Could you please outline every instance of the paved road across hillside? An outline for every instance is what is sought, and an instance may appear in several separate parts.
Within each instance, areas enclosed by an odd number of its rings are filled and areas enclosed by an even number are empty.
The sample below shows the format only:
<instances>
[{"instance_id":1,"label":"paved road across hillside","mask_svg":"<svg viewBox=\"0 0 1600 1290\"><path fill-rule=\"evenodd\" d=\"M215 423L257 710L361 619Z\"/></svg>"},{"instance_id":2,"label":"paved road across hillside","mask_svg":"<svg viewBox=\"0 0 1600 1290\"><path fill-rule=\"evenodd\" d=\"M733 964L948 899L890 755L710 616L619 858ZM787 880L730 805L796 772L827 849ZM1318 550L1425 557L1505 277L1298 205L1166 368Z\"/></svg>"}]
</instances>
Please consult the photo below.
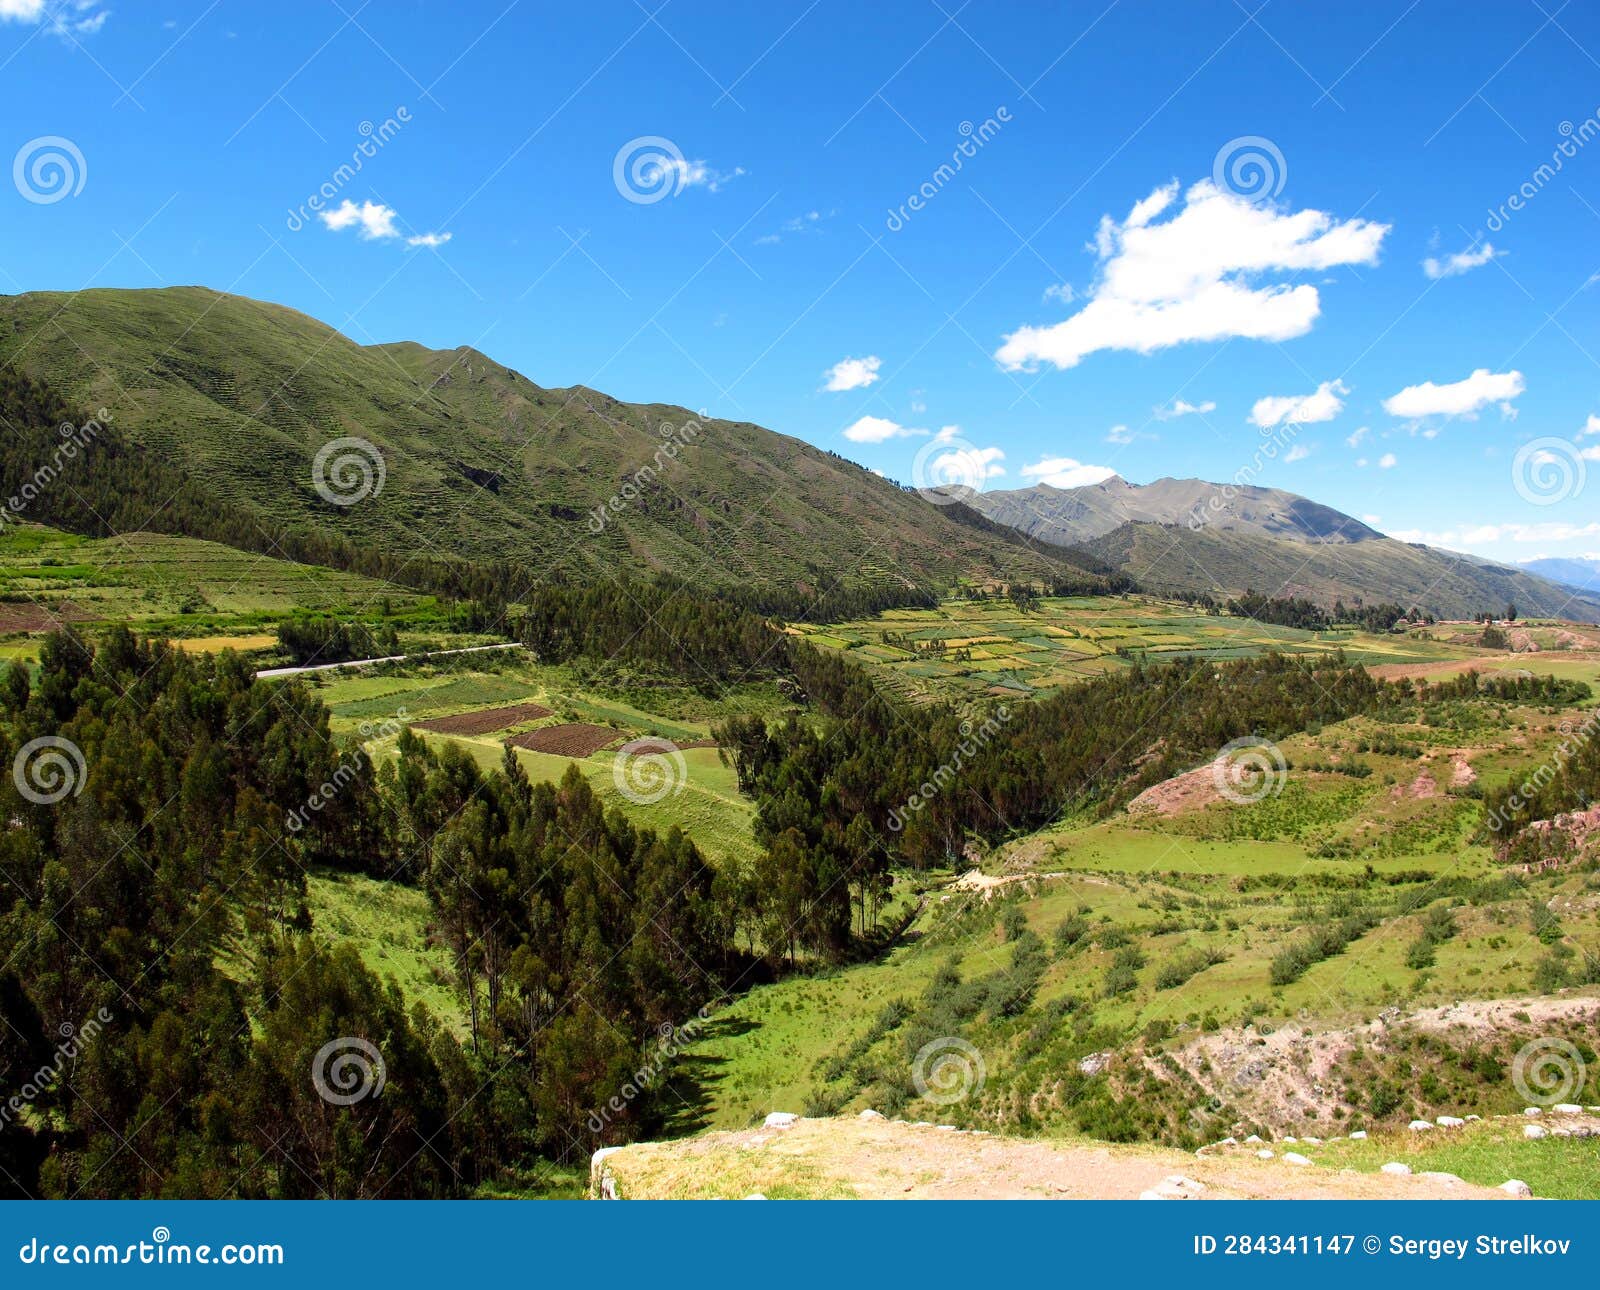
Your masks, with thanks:
<instances>
[{"instance_id":1,"label":"paved road across hillside","mask_svg":"<svg viewBox=\"0 0 1600 1290\"><path fill-rule=\"evenodd\" d=\"M519 643L505 643L444 650L412 655L397 655L314 665L274 668L257 671L254 675L259 679L268 679L337 669L366 667L384 663L414 661L488 651L500 651L527 648Z\"/></svg>"}]
</instances>

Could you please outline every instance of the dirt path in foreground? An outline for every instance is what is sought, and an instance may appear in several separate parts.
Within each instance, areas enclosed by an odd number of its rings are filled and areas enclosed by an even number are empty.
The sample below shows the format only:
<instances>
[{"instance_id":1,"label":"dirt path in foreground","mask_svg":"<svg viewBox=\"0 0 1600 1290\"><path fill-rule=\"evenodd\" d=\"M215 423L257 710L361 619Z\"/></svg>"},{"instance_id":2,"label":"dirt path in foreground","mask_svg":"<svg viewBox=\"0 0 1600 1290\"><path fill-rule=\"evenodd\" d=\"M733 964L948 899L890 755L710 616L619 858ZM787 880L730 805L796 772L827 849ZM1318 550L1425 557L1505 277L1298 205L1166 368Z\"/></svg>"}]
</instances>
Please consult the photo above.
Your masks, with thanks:
<instances>
[{"instance_id":1,"label":"dirt path in foreground","mask_svg":"<svg viewBox=\"0 0 1600 1290\"><path fill-rule=\"evenodd\" d=\"M637 1144L606 1155L596 1167L595 1186L608 1174L619 1198L712 1197L740 1198L751 1195L853 1196L865 1199L1136 1199L1149 1190L1182 1192L1195 1199L1508 1199L1497 1190L1429 1177L1374 1174L1250 1158L1200 1157L1166 1148L1020 1139L884 1120L800 1119L791 1128L712 1133L676 1142ZM1175 1176L1200 1186L1174 1186Z\"/></svg>"}]
</instances>

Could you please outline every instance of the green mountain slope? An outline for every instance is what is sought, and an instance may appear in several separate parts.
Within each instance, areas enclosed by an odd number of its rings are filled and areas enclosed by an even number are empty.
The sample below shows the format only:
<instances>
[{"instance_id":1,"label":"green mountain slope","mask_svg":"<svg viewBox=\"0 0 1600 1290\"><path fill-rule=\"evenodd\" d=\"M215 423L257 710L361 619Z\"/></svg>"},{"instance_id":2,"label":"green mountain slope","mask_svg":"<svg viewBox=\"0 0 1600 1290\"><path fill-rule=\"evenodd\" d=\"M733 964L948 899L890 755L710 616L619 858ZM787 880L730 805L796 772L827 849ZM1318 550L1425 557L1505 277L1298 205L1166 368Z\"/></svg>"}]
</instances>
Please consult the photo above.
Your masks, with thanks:
<instances>
[{"instance_id":1,"label":"green mountain slope","mask_svg":"<svg viewBox=\"0 0 1600 1290\"><path fill-rule=\"evenodd\" d=\"M1196 531L1183 524L1129 523L1082 545L1090 553L1154 591L1237 594L1249 588L1273 596L1301 596L1327 605L1336 600L1391 601L1450 618L1468 617L1482 611L1500 612L1513 601L1523 615L1549 616L1588 621L1600 620L1600 600L1523 571L1443 550L1382 538L1350 543L1306 543L1208 527Z\"/></svg>"},{"instance_id":2,"label":"green mountain slope","mask_svg":"<svg viewBox=\"0 0 1600 1290\"><path fill-rule=\"evenodd\" d=\"M268 535L291 533L397 556L509 561L540 573L669 572L706 584L804 599L840 587L882 593L967 579L1070 578L1082 572L1069 555L995 528L961 506L937 507L844 459L752 424L700 419L682 407L624 404L587 388L545 389L469 347L439 352L411 343L365 346L294 310L195 287L158 290L31 294L0 298L0 365L45 382L75 409L104 408L128 442L203 486L217 513ZM333 505L314 486L313 461L328 442L347 436L370 441L382 458L382 488L352 505Z\"/></svg>"}]
</instances>

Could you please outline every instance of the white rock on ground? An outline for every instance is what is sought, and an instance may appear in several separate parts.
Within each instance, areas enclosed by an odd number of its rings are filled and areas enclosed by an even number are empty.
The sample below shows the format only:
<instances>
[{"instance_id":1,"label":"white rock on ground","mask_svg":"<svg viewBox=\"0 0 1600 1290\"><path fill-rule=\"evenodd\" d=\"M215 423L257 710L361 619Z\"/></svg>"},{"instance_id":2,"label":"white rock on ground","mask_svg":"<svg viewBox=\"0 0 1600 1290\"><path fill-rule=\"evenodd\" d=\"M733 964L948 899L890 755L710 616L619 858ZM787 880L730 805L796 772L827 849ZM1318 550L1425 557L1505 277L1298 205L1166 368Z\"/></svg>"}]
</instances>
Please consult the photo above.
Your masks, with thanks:
<instances>
[{"instance_id":1,"label":"white rock on ground","mask_svg":"<svg viewBox=\"0 0 1600 1290\"><path fill-rule=\"evenodd\" d=\"M1354 1131L1349 1136L1351 1140L1363 1140L1367 1139L1368 1135L1367 1131Z\"/></svg>"},{"instance_id":2,"label":"white rock on ground","mask_svg":"<svg viewBox=\"0 0 1600 1290\"><path fill-rule=\"evenodd\" d=\"M1476 1122L1481 1121L1481 1116L1474 1114L1470 1114L1465 1117L1466 1122Z\"/></svg>"},{"instance_id":3,"label":"white rock on ground","mask_svg":"<svg viewBox=\"0 0 1600 1290\"><path fill-rule=\"evenodd\" d=\"M1420 1132L1432 1130L1435 1126L1432 1122L1424 1119L1417 1119L1410 1122L1409 1127L1413 1132Z\"/></svg>"},{"instance_id":4,"label":"white rock on ground","mask_svg":"<svg viewBox=\"0 0 1600 1290\"><path fill-rule=\"evenodd\" d=\"M1529 1124L1524 1127L1523 1134L1526 1139L1536 1140L1546 1138L1547 1132L1542 1126Z\"/></svg>"},{"instance_id":5,"label":"white rock on ground","mask_svg":"<svg viewBox=\"0 0 1600 1290\"><path fill-rule=\"evenodd\" d=\"M1156 1186L1141 1193L1140 1200L1184 1200L1196 1198L1206 1191L1206 1185L1182 1175L1174 1174L1166 1177Z\"/></svg>"},{"instance_id":6,"label":"white rock on ground","mask_svg":"<svg viewBox=\"0 0 1600 1290\"><path fill-rule=\"evenodd\" d=\"M782 1130L792 1128L800 1118L799 1114L786 1112L773 1112L768 1115L763 1123L763 1128Z\"/></svg>"},{"instance_id":7,"label":"white rock on ground","mask_svg":"<svg viewBox=\"0 0 1600 1290\"><path fill-rule=\"evenodd\" d=\"M1542 1115L1542 1108L1535 1106L1531 1106L1524 1109L1523 1115L1530 1117L1538 1117Z\"/></svg>"},{"instance_id":8,"label":"white rock on ground","mask_svg":"<svg viewBox=\"0 0 1600 1290\"><path fill-rule=\"evenodd\" d=\"M1251 1134L1244 1140L1248 1144L1260 1144L1263 1140L1259 1135Z\"/></svg>"},{"instance_id":9,"label":"white rock on ground","mask_svg":"<svg viewBox=\"0 0 1600 1290\"><path fill-rule=\"evenodd\" d=\"M747 1200L766 1200L765 1195L759 1192L754 1192L744 1198Z\"/></svg>"},{"instance_id":10,"label":"white rock on ground","mask_svg":"<svg viewBox=\"0 0 1600 1290\"><path fill-rule=\"evenodd\" d=\"M1398 1162L1385 1163L1381 1168L1382 1173L1394 1175L1409 1175L1413 1172L1409 1166Z\"/></svg>"},{"instance_id":11,"label":"white rock on ground","mask_svg":"<svg viewBox=\"0 0 1600 1290\"><path fill-rule=\"evenodd\" d=\"M1273 1159L1275 1153L1269 1149L1263 1148L1256 1152L1257 1158L1262 1159Z\"/></svg>"},{"instance_id":12,"label":"white rock on ground","mask_svg":"<svg viewBox=\"0 0 1600 1290\"><path fill-rule=\"evenodd\" d=\"M1295 1152L1289 1152L1282 1157L1283 1161L1292 1165L1311 1165L1310 1158Z\"/></svg>"},{"instance_id":13,"label":"white rock on ground","mask_svg":"<svg viewBox=\"0 0 1600 1290\"><path fill-rule=\"evenodd\" d=\"M1568 1103L1557 1103L1551 1109L1556 1113L1561 1114L1576 1115L1582 1113L1582 1107L1576 1104Z\"/></svg>"},{"instance_id":14,"label":"white rock on ground","mask_svg":"<svg viewBox=\"0 0 1600 1290\"><path fill-rule=\"evenodd\" d=\"M880 1113L875 1110L869 1108L860 1112L858 1118L863 1121L868 1121L883 1120L885 1117Z\"/></svg>"},{"instance_id":15,"label":"white rock on ground","mask_svg":"<svg viewBox=\"0 0 1600 1290\"><path fill-rule=\"evenodd\" d=\"M1501 1184L1498 1189L1510 1196L1521 1198L1531 1198L1533 1193L1528 1184L1520 1180L1511 1179Z\"/></svg>"},{"instance_id":16,"label":"white rock on ground","mask_svg":"<svg viewBox=\"0 0 1600 1290\"><path fill-rule=\"evenodd\" d=\"M1461 1118L1452 1116L1439 1116L1436 1121L1437 1125L1442 1128L1454 1128L1461 1127L1465 1124L1465 1120Z\"/></svg>"}]
</instances>

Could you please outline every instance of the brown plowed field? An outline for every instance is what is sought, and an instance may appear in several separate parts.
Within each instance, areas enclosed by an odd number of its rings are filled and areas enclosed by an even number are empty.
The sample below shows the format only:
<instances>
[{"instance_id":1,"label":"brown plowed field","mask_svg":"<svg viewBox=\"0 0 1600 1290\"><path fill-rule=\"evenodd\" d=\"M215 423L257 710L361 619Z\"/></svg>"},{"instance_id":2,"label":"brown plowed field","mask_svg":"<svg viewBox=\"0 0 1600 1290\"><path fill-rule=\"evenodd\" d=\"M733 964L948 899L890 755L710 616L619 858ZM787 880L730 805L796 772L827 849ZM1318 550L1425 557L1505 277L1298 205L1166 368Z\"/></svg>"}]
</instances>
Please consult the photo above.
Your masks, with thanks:
<instances>
[{"instance_id":1,"label":"brown plowed field","mask_svg":"<svg viewBox=\"0 0 1600 1290\"><path fill-rule=\"evenodd\" d=\"M525 703L412 722L414 728L441 734L470 735L482 735L526 721L536 720L551 715L551 710L535 703Z\"/></svg>"},{"instance_id":2,"label":"brown plowed field","mask_svg":"<svg viewBox=\"0 0 1600 1290\"><path fill-rule=\"evenodd\" d=\"M509 744L534 751L570 757L587 757L621 738L623 733L613 728L585 723L571 723L544 727L512 736L505 741Z\"/></svg>"}]
</instances>

